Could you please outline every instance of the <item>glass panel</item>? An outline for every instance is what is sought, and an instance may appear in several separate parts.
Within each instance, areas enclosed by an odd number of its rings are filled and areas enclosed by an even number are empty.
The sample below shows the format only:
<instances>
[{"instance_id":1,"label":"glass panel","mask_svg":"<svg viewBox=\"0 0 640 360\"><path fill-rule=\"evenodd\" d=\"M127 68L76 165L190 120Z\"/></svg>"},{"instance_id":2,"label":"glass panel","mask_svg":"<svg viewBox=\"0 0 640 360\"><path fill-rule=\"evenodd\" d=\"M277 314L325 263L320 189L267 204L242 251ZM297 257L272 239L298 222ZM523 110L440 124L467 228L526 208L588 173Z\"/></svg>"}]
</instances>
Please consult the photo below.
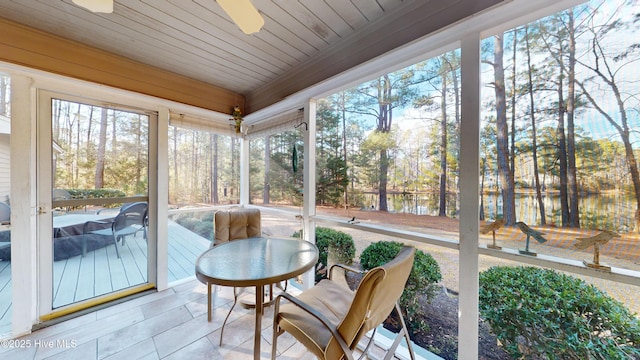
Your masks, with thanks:
<instances>
[{"instance_id":1,"label":"glass panel","mask_svg":"<svg viewBox=\"0 0 640 360\"><path fill-rule=\"evenodd\" d=\"M606 353L609 359L633 359L638 350L637 338L638 334L637 315L640 311L640 288L608 280L547 269L489 256L480 256L480 316L483 320L480 324L480 355L491 354L499 359L514 359L526 354L538 355L544 353L550 358L565 355L569 358L587 358L588 351L599 351L600 355ZM493 334L482 334L483 328L494 328ZM501 343L500 349L488 349L487 345ZM596 342L593 336L594 332L598 334Z\"/></svg>"},{"instance_id":2,"label":"glass panel","mask_svg":"<svg viewBox=\"0 0 640 360\"><path fill-rule=\"evenodd\" d=\"M11 293L12 284L11 279L11 251L10 196L10 161L11 153L10 149L11 129L10 106L10 76L0 73L0 335L11 332L11 321L12 315L11 306L12 302Z\"/></svg>"},{"instance_id":3,"label":"glass panel","mask_svg":"<svg viewBox=\"0 0 640 360\"><path fill-rule=\"evenodd\" d=\"M615 266L636 270L640 251L637 233L640 181L637 163L638 139L636 131L640 125L636 115L639 103L636 85L640 79L636 66L640 53L633 39L640 28L630 15L638 11L640 6L634 2L593 1L483 40L483 80L484 118L481 155L483 220L492 221L501 217L508 226L497 233L502 245L530 255L537 253L582 260L591 265L595 262L592 237L602 233L603 240L597 246L603 261Z\"/></svg>"},{"instance_id":4,"label":"glass panel","mask_svg":"<svg viewBox=\"0 0 640 360\"><path fill-rule=\"evenodd\" d=\"M303 139L301 133L297 130L293 130L252 141L250 145L251 159L250 173L251 195L251 202L257 204L274 204L300 206L302 202L303 174Z\"/></svg>"},{"instance_id":5,"label":"glass panel","mask_svg":"<svg viewBox=\"0 0 640 360\"><path fill-rule=\"evenodd\" d=\"M236 138L177 126L169 126L169 174L168 269L168 281L172 282L194 276L194 267L196 258L209 247L214 236L213 219L216 205L225 204L237 204L239 200L239 142Z\"/></svg>"},{"instance_id":6,"label":"glass panel","mask_svg":"<svg viewBox=\"0 0 640 360\"><path fill-rule=\"evenodd\" d=\"M571 279L551 275L551 269L524 270L522 264L542 257L573 265L583 273L602 274L595 270L632 275L639 270L640 242L638 231L640 200L640 177L637 160L640 99L638 93L640 51L637 42L640 25L634 15L640 11L638 1L592 1L484 39L482 43L483 122L481 138L481 198L484 234L480 241L496 250L496 256L516 253L523 263L483 258L482 270L498 265L481 285L481 315L494 329L494 333L509 336L499 340L512 357L598 357L606 353L609 358L632 358L629 345L638 349L637 328L619 322L638 309L638 288L614 281L569 274ZM573 277L594 286L603 294L595 294L588 286L574 287ZM492 299L490 281L506 291ZM634 329L635 341L619 333L621 329ZM603 293L620 302L614 306Z\"/></svg>"},{"instance_id":7,"label":"glass panel","mask_svg":"<svg viewBox=\"0 0 640 360\"><path fill-rule=\"evenodd\" d=\"M370 225L413 232L458 242L458 185L460 114L460 50L454 50L317 101L316 156L317 182L316 193L317 213L365 228ZM263 225L270 233L274 230L300 236L303 225L294 215L302 213L302 183L303 135L298 131L292 131L254 140L251 144L251 198L254 203L268 205L275 211L279 210L277 225ZM457 299L458 281L457 251L412 243L426 254L423 258L434 259L424 269L438 269L438 274L429 284L419 283L412 305L405 302L408 325L418 346L436 351L441 355L456 357L458 346L452 339L457 337ZM326 275L330 257L325 243L338 242L337 254L346 252L343 241L353 241L355 249L350 259L341 259L339 255L336 261L354 261L360 267L361 253L371 246L384 246L383 242L402 242L397 237L375 234L359 228L318 225L315 238L321 249L322 262L315 279ZM420 280L428 279L432 273L419 275ZM438 321L446 321L445 327Z\"/></svg>"},{"instance_id":8,"label":"glass panel","mask_svg":"<svg viewBox=\"0 0 640 360\"><path fill-rule=\"evenodd\" d=\"M447 236L457 242L457 217L459 210L458 187L458 167L460 112L460 50L454 50L319 100L317 104L316 168L317 172L316 200L318 205L317 212L346 219L354 219L405 229L410 225L412 231ZM302 201L302 163L304 151L300 131L291 131L251 141L251 200L257 204L300 206ZM298 159L295 173L293 157ZM386 219L394 218L390 225Z\"/></svg>"},{"instance_id":9,"label":"glass panel","mask_svg":"<svg viewBox=\"0 0 640 360\"><path fill-rule=\"evenodd\" d=\"M53 188L52 192L53 218L53 307L55 308L148 282L147 239L149 116L139 113L63 100L52 99L52 144Z\"/></svg>"}]
</instances>

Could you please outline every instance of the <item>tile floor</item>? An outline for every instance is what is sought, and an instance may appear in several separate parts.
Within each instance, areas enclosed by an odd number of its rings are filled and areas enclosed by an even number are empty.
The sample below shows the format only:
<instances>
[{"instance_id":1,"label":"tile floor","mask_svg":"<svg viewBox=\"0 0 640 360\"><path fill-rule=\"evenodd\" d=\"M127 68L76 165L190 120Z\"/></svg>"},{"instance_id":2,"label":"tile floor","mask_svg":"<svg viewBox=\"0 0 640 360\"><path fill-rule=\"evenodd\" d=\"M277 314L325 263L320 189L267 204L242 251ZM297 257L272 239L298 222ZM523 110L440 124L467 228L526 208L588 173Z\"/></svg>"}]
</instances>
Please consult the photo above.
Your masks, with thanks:
<instances>
[{"instance_id":1,"label":"tile floor","mask_svg":"<svg viewBox=\"0 0 640 360\"><path fill-rule=\"evenodd\" d=\"M93 312L41 329L21 338L0 343L0 359L20 360L25 359L110 359L190 359L228 359L236 360L253 359L254 312L236 305L224 330L223 346L219 346L220 329L223 321L232 303L232 288L218 287L213 302L214 311L212 323L207 322L206 303L206 286L193 280L170 289L141 297L107 308ZM305 348L285 333L278 340L278 360L299 359L315 359ZM262 324L261 355L262 359L271 359L272 309L266 308Z\"/></svg>"}]
</instances>

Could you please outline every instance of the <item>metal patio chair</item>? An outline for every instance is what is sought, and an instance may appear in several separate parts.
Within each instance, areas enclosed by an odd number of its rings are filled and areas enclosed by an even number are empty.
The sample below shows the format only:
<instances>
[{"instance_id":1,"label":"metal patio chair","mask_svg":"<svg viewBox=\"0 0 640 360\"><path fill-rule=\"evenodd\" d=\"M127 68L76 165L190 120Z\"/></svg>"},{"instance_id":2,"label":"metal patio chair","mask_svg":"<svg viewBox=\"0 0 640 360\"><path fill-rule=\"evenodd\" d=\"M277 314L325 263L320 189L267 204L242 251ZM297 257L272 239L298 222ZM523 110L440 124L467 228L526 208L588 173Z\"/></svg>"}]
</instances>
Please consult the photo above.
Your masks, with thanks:
<instances>
[{"instance_id":1,"label":"metal patio chair","mask_svg":"<svg viewBox=\"0 0 640 360\"><path fill-rule=\"evenodd\" d=\"M148 206L146 202L135 202L122 207L114 219L109 221L89 221L84 224L83 229L83 234L88 235L88 234L95 235L112 236L116 251L117 257L120 258L117 244L120 240L124 246L126 236L134 235L142 230L145 241L147 236L146 224L147 220ZM83 257L86 253L87 239L83 240Z\"/></svg>"},{"instance_id":2,"label":"metal patio chair","mask_svg":"<svg viewBox=\"0 0 640 360\"><path fill-rule=\"evenodd\" d=\"M276 298L273 323L272 360L276 358L278 336L286 332L291 335L321 360L353 359L353 351L358 343L367 332L376 328L396 309L402 328L384 359L390 359L403 338L407 341L407 345L411 360L415 359L408 333L398 302L412 268L416 248L405 246L393 260L384 265L368 270L355 291L336 281L327 278L296 296L284 292ZM351 271L359 271L343 265L334 265ZM371 340L361 355L366 356Z\"/></svg>"}]
</instances>

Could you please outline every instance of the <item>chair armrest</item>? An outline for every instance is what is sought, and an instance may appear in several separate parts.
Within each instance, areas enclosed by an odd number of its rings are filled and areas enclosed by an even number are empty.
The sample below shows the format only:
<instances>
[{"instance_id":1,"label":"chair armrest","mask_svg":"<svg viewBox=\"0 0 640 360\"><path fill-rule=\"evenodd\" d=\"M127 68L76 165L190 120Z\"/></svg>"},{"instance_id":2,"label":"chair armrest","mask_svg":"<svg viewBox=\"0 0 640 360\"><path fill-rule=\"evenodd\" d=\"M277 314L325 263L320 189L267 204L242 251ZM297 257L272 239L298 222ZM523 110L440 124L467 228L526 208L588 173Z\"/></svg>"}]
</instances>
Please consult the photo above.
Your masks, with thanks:
<instances>
[{"instance_id":1,"label":"chair armrest","mask_svg":"<svg viewBox=\"0 0 640 360\"><path fill-rule=\"evenodd\" d=\"M285 292L277 296L274 311L274 324L276 324L276 318L279 313L280 299L285 298L292 304L311 315L322 323L331 333L336 340L343 351L347 360L353 360L353 356L351 350L342 337L335 326L332 325L327 318L312 307L292 295Z\"/></svg>"},{"instance_id":2,"label":"chair armrest","mask_svg":"<svg viewBox=\"0 0 640 360\"><path fill-rule=\"evenodd\" d=\"M362 274L367 272L360 269L343 264L335 264L331 266L328 273L328 278L331 279L332 277L332 273L334 268L337 267L344 269L344 270L352 272Z\"/></svg>"}]
</instances>

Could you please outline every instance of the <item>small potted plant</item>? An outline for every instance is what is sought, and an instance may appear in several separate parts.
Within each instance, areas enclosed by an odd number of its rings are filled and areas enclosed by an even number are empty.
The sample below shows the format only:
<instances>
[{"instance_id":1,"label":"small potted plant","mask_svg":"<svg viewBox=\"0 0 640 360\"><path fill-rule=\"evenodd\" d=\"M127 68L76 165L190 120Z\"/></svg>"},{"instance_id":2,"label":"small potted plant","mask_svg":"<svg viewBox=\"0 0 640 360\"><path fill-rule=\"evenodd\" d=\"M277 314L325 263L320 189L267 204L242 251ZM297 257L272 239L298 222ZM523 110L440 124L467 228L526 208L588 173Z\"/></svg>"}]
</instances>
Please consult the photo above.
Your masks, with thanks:
<instances>
[{"instance_id":1,"label":"small potted plant","mask_svg":"<svg viewBox=\"0 0 640 360\"><path fill-rule=\"evenodd\" d=\"M232 114L233 118L228 120L234 121L235 125L235 132L237 133L241 133L241 127L243 119L241 110L239 106L235 106L233 109Z\"/></svg>"}]
</instances>

